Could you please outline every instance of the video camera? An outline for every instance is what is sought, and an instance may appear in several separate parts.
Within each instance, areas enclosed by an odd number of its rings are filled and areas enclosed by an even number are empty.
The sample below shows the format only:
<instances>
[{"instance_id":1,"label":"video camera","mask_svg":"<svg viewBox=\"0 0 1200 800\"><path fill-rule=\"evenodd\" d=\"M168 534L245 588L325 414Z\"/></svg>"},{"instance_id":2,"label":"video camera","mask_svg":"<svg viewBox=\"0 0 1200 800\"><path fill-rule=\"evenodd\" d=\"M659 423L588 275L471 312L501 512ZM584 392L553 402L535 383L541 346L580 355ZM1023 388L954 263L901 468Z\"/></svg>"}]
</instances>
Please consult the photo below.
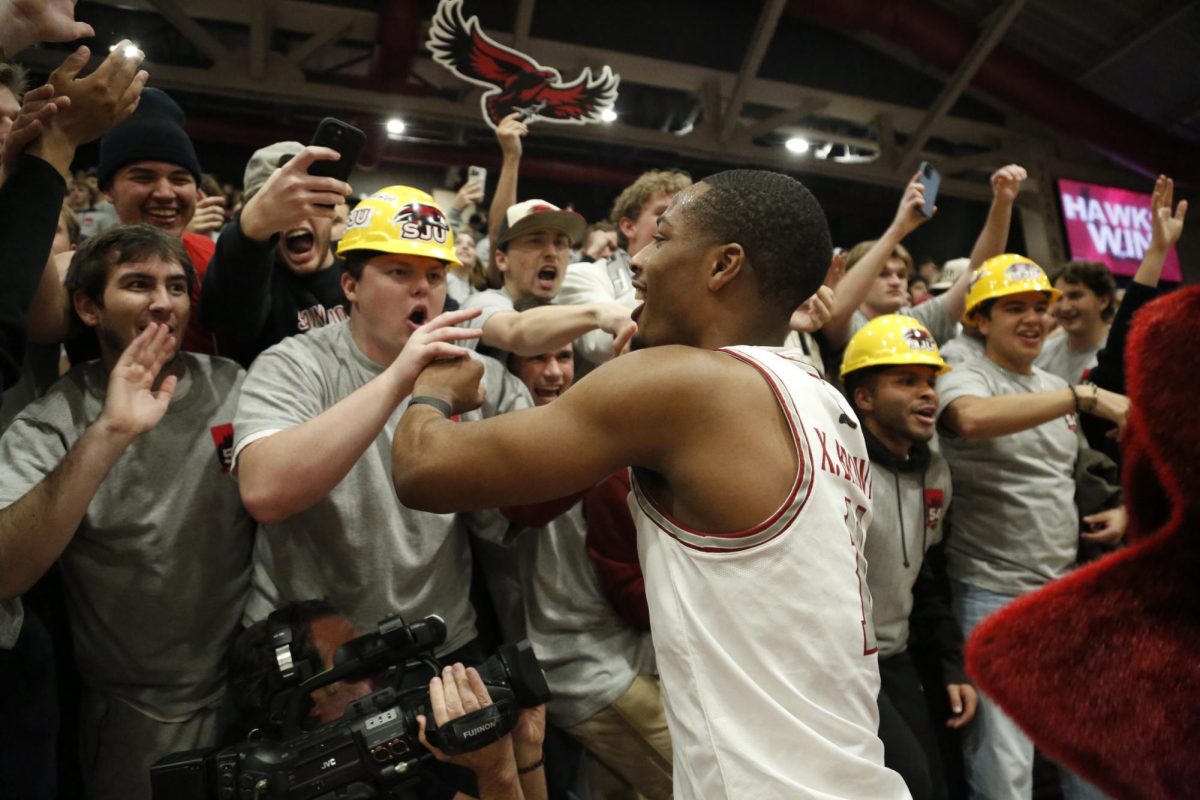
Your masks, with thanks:
<instances>
[{"instance_id":1,"label":"video camera","mask_svg":"<svg viewBox=\"0 0 1200 800\"><path fill-rule=\"evenodd\" d=\"M434 757L419 743L417 715L426 716L426 736L433 745L450 755L476 750L504 737L516 724L517 708L531 708L544 704L551 695L529 641L502 645L496 653L476 668L487 687L493 704L436 728L428 694L428 680L443 669L432 651L446 640L446 628L443 619L434 615L409 625L396 615L380 622L377 631L349 641L336 651L334 668L311 677L301 674L301 682L285 690L272 704L283 712L278 739L260 738L227 748L188 751L167 755L151 767L152 796L157 800L234 800L385 797L415 781ZM342 680L358 680L384 671L386 686L349 704L342 718L305 732L302 726L311 692ZM290 656L282 656L290 639L282 632L272 637L280 647L280 669L292 667ZM413 682L411 673L425 666L430 672L421 682Z\"/></svg>"}]
</instances>

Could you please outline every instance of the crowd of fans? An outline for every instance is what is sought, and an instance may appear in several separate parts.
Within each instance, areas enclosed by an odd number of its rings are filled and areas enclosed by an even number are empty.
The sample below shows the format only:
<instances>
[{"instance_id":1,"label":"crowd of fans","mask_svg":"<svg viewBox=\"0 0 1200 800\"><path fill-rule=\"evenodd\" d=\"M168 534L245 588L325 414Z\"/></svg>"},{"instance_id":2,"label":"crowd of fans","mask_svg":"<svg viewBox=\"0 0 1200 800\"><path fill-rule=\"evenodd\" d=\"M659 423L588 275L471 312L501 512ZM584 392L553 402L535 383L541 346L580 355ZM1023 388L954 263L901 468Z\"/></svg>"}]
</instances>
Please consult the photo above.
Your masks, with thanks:
<instances>
[{"instance_id":1,"label":"crowd of fans","mask_svg":"<svg viewBox=\"0 0 1200 800\"><path fill-rule=\"evenodd\" d=\"M149 766L171 752L235 742L272 725L273 660L267 620L284 610L297 657L328 670L338 647L390 615L442 617L448 634L437 655L451 666L430 684L445 719L490 702L474 670L499 640L530 639L555 697L543 709L524 712L512 735L476 754L436 757L468 769L427 780L419 796L566 797L586 786L596 796L671 797L673 762L625 470L558 502L454 514L415 511L394 491L392 441L422 369L439 358L481 358L485 400L463 423L557 402L578 381L630 348L641 252L659 246L661 217L693 179L674 168L647 171L618 195L610 219L592 221L518 189L525 126L514 113L495 131L503 162L486 214L484 186L467 181L445 213L425 190L396 185L353 203L351 183L308 173L337 152L296 142L271 143L252 154L240 189L204 174L177 104L140 70L141 57L119 46L84 77L89 51L80 47L37 89L15 63L0 63L0 252L0 363L5 385L0 444L0 614L0 784L15 797L51 797L77 779L91 798L149 798ZM873 510L866 539L867 622L879 647L878 731L885 760L916 798L1031 796L1035 771L1034 745L964 674L962 640L987 614L1121 544L1126 524L1116 473L1125 414L1123 344L1134 312L1155 296L1165 256L1181 236L1186 208L1165 176L1154 185L1151 247L1123 293L1102 263L1039 264L1005 251L1024 168L1009 164L991 175L993 201L971 254L944 264L916 263L901 241L924 223L922 184L906 185L893 221L875 240L843 244L820 292L797 309L782 347L840 387L857 414L870 456ZM91 35L87 27L51 12L0 26L2 51L11 57L31 42ZM312 699L311 725L329 722L371 686L347 683ZM71 173L76 147L99 137L99 163ZM1063 769L1064 797L1099 797L1099 792Z\"/></svg>"}]
</instances>

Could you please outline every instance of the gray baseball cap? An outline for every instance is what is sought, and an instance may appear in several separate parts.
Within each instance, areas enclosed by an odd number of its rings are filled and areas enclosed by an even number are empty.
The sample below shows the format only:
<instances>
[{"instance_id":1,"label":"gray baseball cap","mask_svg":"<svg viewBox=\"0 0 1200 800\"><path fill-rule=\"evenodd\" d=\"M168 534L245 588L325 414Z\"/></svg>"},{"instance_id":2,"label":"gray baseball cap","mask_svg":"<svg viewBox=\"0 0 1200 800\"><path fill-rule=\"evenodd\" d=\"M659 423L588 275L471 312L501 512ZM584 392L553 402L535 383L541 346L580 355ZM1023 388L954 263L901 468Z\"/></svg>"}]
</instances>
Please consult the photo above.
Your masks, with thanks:
<instances>
[{"instance_id":1,"label":"gray baseball cap","mask_svg":"<svg viewBox=\"0 0 1200 800\"><path fill-rule=\"evenodd\" d=\"M260 190L270 176L278 169L302 151L304 147L301 143L293 141L286 141L273 144L258 150L253 154L246 167L243 182L243 200L247 201Z\"/></svg>"}]
</instances>

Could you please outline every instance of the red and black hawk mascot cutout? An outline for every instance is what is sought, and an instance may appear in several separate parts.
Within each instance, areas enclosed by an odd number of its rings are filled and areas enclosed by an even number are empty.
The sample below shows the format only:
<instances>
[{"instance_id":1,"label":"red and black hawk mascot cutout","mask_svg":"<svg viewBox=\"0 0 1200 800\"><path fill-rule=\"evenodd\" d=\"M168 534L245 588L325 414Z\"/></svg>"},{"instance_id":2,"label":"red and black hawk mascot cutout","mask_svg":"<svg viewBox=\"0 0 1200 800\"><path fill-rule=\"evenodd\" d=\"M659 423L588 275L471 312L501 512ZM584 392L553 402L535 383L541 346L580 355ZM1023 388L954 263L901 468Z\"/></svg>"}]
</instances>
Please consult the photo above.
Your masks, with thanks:
<instances>
[{"instance_id":1,"label":"red and black hawk mascot cutout","mask_svg":"<svg viewBox=\"0 0 1200 800\"><path fill-rule=\"evenodd\" d=\"M1123 443L1123 479L1131 545L1009 605L978 627L967 648L967 669L979 685L1050 755L1113 797L1158 800L1194 797L1200 792L1200 417L1194 405L1200 393L1200 286L1174 292L1147 305L1134 317L1126 354L1127 381L1132 407Z\"/></svg>"},{"instance_id":2,"label":"red and black hawk mascot cutout","mask_svg":"<svg viewBox=\"0 0 1200 800\"><path fill-rule=\"evenodd\" d=\"M581 124L600 121L602 112L611 109L616 100L619 77L606 65L595 78L589 68L585 68L576 80L565 84L556 69L541 66L529 56L497 43L482 32L476 16L465 21L462 12L462 0L441 0L430 28L428 45L434 60L464 80L489 89L480 99L484 117L494 129L505 116L517 111L524 112L526 122L539 119L557 123Z\"/></svg>"}]
</instances>

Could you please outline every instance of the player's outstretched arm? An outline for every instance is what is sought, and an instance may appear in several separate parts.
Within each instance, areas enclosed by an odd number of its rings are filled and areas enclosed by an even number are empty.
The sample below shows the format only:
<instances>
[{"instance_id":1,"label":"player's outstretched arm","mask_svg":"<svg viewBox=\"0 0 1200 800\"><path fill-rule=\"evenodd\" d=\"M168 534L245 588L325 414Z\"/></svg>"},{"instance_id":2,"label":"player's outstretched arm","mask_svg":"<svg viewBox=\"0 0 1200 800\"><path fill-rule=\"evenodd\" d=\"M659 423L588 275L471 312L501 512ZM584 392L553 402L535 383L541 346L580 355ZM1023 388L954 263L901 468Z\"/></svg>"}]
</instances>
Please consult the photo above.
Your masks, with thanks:
<instances>
[{"instance_id":1,"label":"player's outstretched arm","mask_svg":"<svg viewBox=\"0 0 1200 800\"><path fill-rule=\"evenodd\" d=\"M620 468L634 465L665 475L683 448L679 443L697 439L687 434L707 422L702 397L704 376L712 374L711 352L681 347L655 347L612 360L548 406L519 411L479 422L455 424L427 404L408 408L398 427L393 444L393 476L400 501L413 508L443 513L546 501L585 489ZM456 414L479 404L480 364L462 359L431 364L416 381L413 396L432 396L449 403Z\"/></svg>"}]
</instances>

